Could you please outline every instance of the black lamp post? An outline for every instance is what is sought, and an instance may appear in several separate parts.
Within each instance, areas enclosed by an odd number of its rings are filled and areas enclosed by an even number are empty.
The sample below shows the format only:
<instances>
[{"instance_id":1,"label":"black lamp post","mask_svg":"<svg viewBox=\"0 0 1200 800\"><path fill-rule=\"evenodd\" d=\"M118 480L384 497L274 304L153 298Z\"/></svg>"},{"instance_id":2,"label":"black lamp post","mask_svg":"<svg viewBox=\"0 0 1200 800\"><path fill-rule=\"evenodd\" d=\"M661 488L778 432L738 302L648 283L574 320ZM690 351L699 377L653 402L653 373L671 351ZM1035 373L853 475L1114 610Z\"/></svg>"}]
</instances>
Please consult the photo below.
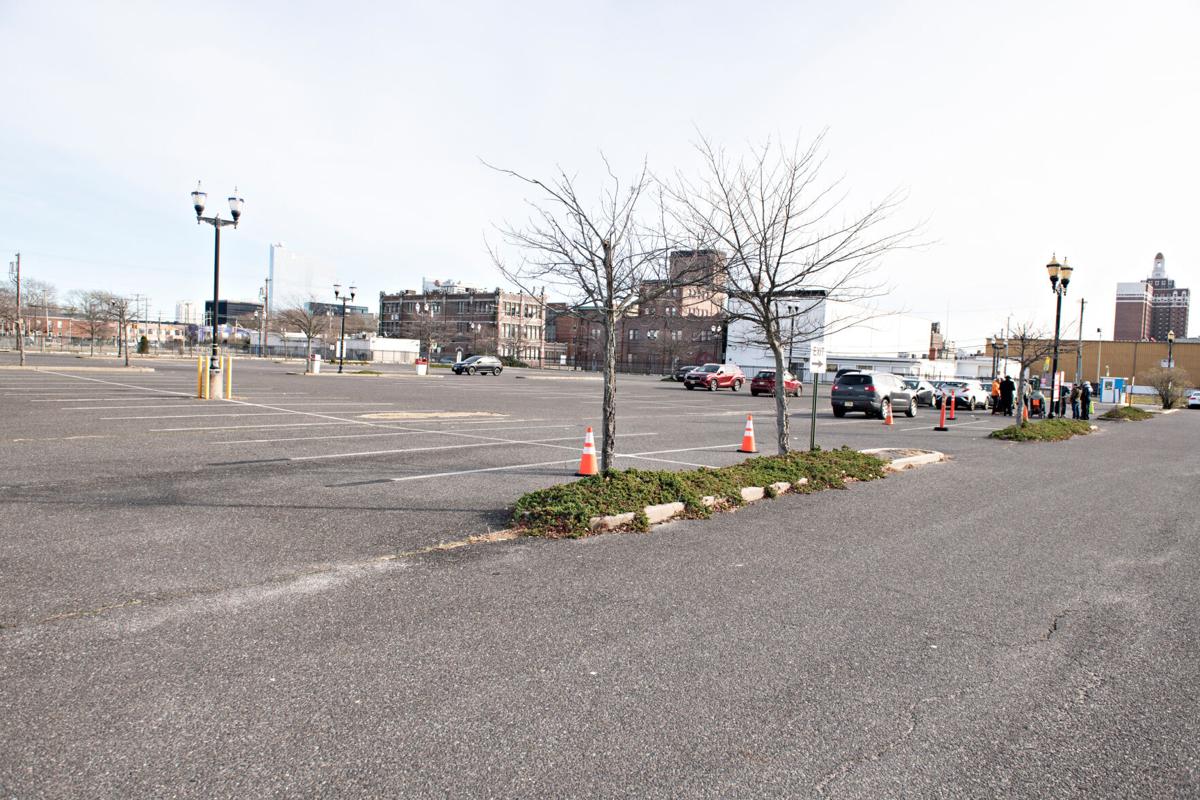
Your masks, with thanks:
<instances>
[{"instance_id":1,"label":"black lamp post","mask_svg":"<svg viewBox=\"0 0 1200 800\"><path fill-rule=\"evenodd\" d=\"M213 301L211 322L212 326L212 339L210 371L220 370L219 357L218 324L220 235L221 228L227 226L237 227L242 211L244 200L238 196L236 186L233 195L228 198L231 216L229 220L221 219L219 215L208 217L203 216L207 196L198 182L197 189L191 193L192 200L198 223L205 222L213 226L215 231L214 250L214 268Z\"/></svg>"},{"instance_id":2,"label":"black lamp post","mask_svg":"<svg viewBox=\"0 0 1200 800\"><path fill-rule=\"evenodd\" d=\"M1051 381L1051 392L1052 398L1051 409L1048 417L1053 418L1059 409L1061 388L1057 381L1059 354L1062 299L1066 292L1074 269L1067 265L1065 256L1062 264L1058 263L1056 257L1052 256L1051 262L1046 265L1053 291L1056 296L1056 314Z\"/></svg>"},{"instance_id":3,"label":"black lamp post","mask_svg":"<svg viewBox=\"0 0 1200 800\"><path fill-rule=\"evenodd\" d=\"M1174 369L1173 356L1173 343L1175 339L1175 334L1173 330L1169 330L1167 336L1168 350L1167 369Z\"/></svg>"},{"instance_id":4,"label":"black lamp post","mask_svg":"<svg viewBox=\"0 0 1200 800\"><path fill-rule=\"evenodd\" d=\"M345 330L346 306L348 302L353 301L356 293L356 286L350 286L347 293L342 293L340 284L334 284L335 299L340 299L342 305L340 333L339 338L339 349L340 357L338 371L339 375L343 372L345 352L345 346L344 342Z\"/></svg>"},{"instance_id":5,"label":"black lamp post","mask_svg":"<svg viewBox=\"0 0 1200 800\"><path fill-rule=\"evenodd\" d=\"M725 326L719 322L710 326L710 330L716 340L716 356L715 360L719 363L724 363L724 338Z\"/></svg>"}]
</instances>

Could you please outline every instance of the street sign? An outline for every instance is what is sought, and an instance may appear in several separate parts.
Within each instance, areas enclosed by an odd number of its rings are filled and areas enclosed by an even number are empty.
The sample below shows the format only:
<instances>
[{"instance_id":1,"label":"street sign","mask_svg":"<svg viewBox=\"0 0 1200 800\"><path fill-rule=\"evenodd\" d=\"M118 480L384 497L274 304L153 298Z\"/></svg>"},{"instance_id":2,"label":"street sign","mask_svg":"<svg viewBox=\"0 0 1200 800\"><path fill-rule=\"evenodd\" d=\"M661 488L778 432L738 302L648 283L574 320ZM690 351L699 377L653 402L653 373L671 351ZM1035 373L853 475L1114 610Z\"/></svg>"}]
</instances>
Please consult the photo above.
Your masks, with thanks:
<instances>
[{"instance_id":1,"label":"street sign","mask_svg":"<svg viewBox=\"0 0 1200 800\"><path fill-rule=\"evenodd\" d=\"M825 343L810 343L809 369L815 376L825 372L827 364Z\"/></svg>"}]
</instances>

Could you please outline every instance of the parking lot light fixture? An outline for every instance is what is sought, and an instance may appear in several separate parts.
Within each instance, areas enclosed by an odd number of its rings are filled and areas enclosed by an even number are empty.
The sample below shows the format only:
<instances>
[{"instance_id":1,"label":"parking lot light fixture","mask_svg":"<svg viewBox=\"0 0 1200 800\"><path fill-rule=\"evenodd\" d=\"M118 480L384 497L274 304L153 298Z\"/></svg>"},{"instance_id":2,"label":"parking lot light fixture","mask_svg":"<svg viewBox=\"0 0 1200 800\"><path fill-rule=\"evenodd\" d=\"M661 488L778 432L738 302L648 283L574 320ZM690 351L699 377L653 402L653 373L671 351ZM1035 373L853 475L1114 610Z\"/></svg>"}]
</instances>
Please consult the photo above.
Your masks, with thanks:
<instances>
[{"instance_id":1,"label":"parking lot light fixture","mask_svg":"<svg viewBox=\"0 0 1200 800\"><path fill-rule=\"evenodd\" d=\"M1053 254L1051 260L1046 267L1053 291L1056 296L1056 314L1051 379L1051 401L1048 417L1052 419L1059 408L1061 388L1057 381L1059 357L1061 322L1062 299L1066 292L1073 273L1073 267L1068 266L1066 256L1061 265Z\"/></svg>"},{"instance_id":2,"label":"parking lot light fixture","mask_svg":"<svg viewBox=\"0 0 1200 800\"><path fill-rule=\"evenodd\" d=\"M339 340L339 360L338 373L341 374L344 368L345 352L345 329L346 307L348 302L353 301L356 293L356 287L352 285L348 287L348 292L342 292L342 288L340 284L334 284L335 299L340 300L342 305L341 316L341 322Z\"/></svg>"},{"instance_id":3,"label":"parking lot light fixture","mask_svg":"<svg viewBox=\"0 0 1200 800\"><path fill-rule=\"evenodd\" d=\"M220 253L220 229L227 226L237 227L243 208L244 200L238 195L236 187L229 199L231 219L222 219L218 214L208 217L203 216L207 196L199 182L197 188L191 194L192 204L197 216L197 223L206 222L214 227L214 265L213 298L211 321L211 353L209 369L210 373L210 385L217 388L212 395L220 400L223 383L220 379L220 362L218 329L219 313L219 275Z\"/></svg>"}]
</instances>

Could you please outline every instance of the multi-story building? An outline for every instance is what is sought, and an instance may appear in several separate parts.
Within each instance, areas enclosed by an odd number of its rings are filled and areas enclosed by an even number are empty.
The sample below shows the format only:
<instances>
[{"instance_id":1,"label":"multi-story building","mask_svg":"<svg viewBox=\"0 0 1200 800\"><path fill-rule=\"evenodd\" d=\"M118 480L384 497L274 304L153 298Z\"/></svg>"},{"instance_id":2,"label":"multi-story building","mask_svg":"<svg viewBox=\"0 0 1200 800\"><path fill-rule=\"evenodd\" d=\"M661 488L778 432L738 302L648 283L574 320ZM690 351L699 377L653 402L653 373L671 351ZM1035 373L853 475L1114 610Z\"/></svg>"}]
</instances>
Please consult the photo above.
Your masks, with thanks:
<instances>
[{"instance_id":1,"label":"multi-story building","mask_svg":"<svg viewBox=\"0 0 1200 800\"><path fill-rule=\"evenodd\" d=\"M225 300L220 300L218 304L217 325L234 324L244 327L253 327L263 308L263 304L256 302L244 302ZM211 325L212 301L208 299L204 305L205 324Z\"/></svg>"},{"instance_id":2,"label":"multi-story building","mask_svg":"<svg viewBox=\"0 0 1200 800\"><path fill-rule=\"evenodd\" d=\"M421 342L421 354L435 358L446 356L458 357L470 354L493 354L518 360L536 366L542 366L545 356L545 297L499 290L478 290L449 280L438 283L435 291L406 290L398 293L380 293L379 331L382 336L416 339ZM454 290L442 291L448 285Z\"/></svg>"},{"instance_id":3,"label":"multi-story building","mask_svg":"<svg viewBox=\"0 0 1200 800\"><path fill-rule=\"evenodd\" d=\"M669 279L648 281L643 285L635 313L622 320L618 359L623 370L667 373L680 365L722 361L725 324L723 309L725 303L723 257L713 250L689 250L670 253Z\"/></svg>"},{"instance_id":4,"label":"multi-story building","mask_svg":"<svg viewBox=\"0 0 1200 800\"><path fill-rule=\"evenodd\" d=\"M1177 339L1187 337L1190 300L1190 289L1175 287L1175 281L1167 278L1163 253L1158 253L1155 258L1151 278L1137 282L1119 283L1117 287L1114 329L1114 340L1149 340L1166 341L1169 332L1174 332Z\"/></svg>"}]
</instances>

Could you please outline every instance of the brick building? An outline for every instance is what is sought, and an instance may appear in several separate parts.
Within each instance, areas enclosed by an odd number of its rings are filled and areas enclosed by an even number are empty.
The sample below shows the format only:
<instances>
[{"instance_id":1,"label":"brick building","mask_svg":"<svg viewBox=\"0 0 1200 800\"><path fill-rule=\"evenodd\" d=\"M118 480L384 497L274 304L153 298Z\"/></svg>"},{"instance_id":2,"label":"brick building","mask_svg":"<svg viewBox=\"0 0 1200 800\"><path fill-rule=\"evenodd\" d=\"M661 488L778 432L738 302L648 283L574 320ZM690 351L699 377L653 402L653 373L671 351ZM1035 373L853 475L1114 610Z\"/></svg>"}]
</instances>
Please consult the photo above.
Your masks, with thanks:
<instances>
[{"instance_id":1,"label":"brick building","mask_svg":"<svg viewBox=\"0 0 1200 800\"><path fill-rule=\"evenodd\" d=\"M1151 277L1143 281L1128 283L1119 283L1117 287L1114 329L1114 340L1146 340L1165 341L1169 332L1174 331L1176 338L1185 338L1187 334L1191 290L1175 286L1175 281L1166 277L1164 255L1157 253Z\"/></svg>"},{"instance_id":2,"label":"brick building","mask_svg":"<svg viewBox=\"0 0 1200 800\"><path fill-rule=\"evenodd\" d=\"M439 285L422 291L408 290L398 293L380 293L379 332L382 336L415 339L421 342L421 354L434 358L474 354L484 354L510 357L534 366L542 366L545 359L545 297L499 290L482 290L447 281L445 286Z\"/></svg>"},{"instance_id":3,"label":"brick building","mask_svg":"<svg viewBox=\"0 0 1200 800\"><path fill-rule=\"evenodd\" d=\"M723 259L715 250L689 250L670 253L669 280L649 281L645 283L635 313L622 320L618 357L622 370L666 374L681 365L723 361L724 355L725 318L723 309L725 303Z\"/></svg>"}]
</instances>

